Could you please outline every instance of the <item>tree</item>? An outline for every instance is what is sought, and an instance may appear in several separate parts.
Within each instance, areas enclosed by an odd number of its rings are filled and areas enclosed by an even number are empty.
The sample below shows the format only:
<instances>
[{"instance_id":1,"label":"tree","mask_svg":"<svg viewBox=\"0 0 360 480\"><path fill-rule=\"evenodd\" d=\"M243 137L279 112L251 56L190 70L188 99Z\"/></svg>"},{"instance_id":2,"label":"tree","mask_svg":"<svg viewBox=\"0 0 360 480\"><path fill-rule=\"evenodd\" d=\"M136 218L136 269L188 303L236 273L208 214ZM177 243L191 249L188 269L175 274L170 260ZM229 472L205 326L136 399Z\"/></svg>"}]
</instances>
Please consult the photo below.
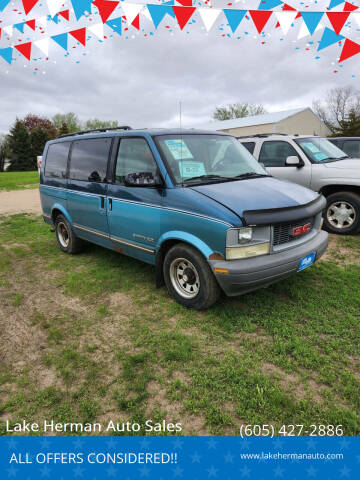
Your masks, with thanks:
<instances>
[{"instance_id":1,"label":"tree","mask_svg":"<svg viewBox=\"0 0 360 480\"><path fill-rule=\"evenodd\" d=\"M36 162L36 157L42 155L43 153L44 147L47 141L51 139L50 135L48 130L40 126L39 126L34 129L30 132L31 152L32 156L35 160Z\"/></svg>"},{"instance_id":2,"label":"tree","mask_svg":"<svg viewBox=\"0 0 360 480\"><path fill-rule=\"evenodd\" d=\"M338 130L342 128L340 123L347 120L351 111L354 111L356 116L360 114L360 92L351 86L346 86L344 87L339 87L329 90L323 100L315 99L313 102L313 110L325 124L334 136Z\"/></svg>"},{"instance_id":3,"label":"tree","mask_svg":"<svg viewBox=\"0 0 360 480\"><path fill-rule=\"evenodd\" d=\"M346 136L344 137L360 136L360 115L355 109L351 109L348 115L346 120L339 120L340 127L333 133L337 136Z\"/></svg>"},{"instance_id":4,"label":"tree","mask_svg":"<svg viewBox=\"0 0 360 480\"><path fill-rule=\"evenodd\" d=\"M4 170L5 163L6 159L10 158L10 153L7 138L5 135L1 135L0 138L0 172L3 172Z\"/></svg>"},{"instance_id":5,"label":"tree","mask_svg":"<svg viewBox=\"0 0 360 480\"><path fill-rule=\"evenodd\" d=\"M114 128L118 126L118 122L116 121L104 121L97 119L90 119L85 122L84 127L85 130L91 129L104 128Z\"/></svg>"},{"instance_id":6,"label":"tree","mask_svg":"<svg viewBox=\"0 0 360 480\"><path fill-rule=\"evenodd\" d=\"M57 131L54 125L51 121L50 119L42 117L32 114L28 114L22 121L30 133L35 129L39 127L43 128L49 132L49 138L56 138L57 134Z\"/></svg>"},{"instance_id":7,"label":"tree","mask_svg":"<svg viewBox=\"0 0 360 480\"><path fill-rule=\"evenodd\" d=\"M59 130L61 129L62 125L62 124L66 124L70 133L72 133L81 130L81 124L76 114L72 112L69 112L65 114L56 114L52 119L52 121L55 127Z\"/></svg>"},{"instance_id":8,"label":"tree","mask_svg":"<svg viewBox=\"0 0 360 480\"><path fill-rule=\"evenodd\" d=\"M224 107L216 107L215 111L213 114L213 119L219 120L221 121L230 119L241 118L249 116L253 116L267 113L265 109L262 105L251 104L245 103L237 103L233 104L230 104Z\"/></svg>"},{"instance_id":9,"label":"tree","mask_svg":"<svg viewBox=\"0 0 360 480\"><path fill-rule=\"evenodd\" d=\"M62 124L58 132L58 136L64 135L70 133L69 130L69 129L66 123L62 123Z\"/></svg>"},{"instance_id":10,"label":"tree","mask_svg":"<svg viewBox=\"0 0 360 480\"><path fill-rule=\"evenodd\" d=\"M10 163L9 170L17 171L36 170L36 158L35 160L32 154L30 135L28 130L25 126L23 122L18 119L16 119L15 123L11 129L8 138L8 144L10 151Z\"/></svg>"}]
</instances>

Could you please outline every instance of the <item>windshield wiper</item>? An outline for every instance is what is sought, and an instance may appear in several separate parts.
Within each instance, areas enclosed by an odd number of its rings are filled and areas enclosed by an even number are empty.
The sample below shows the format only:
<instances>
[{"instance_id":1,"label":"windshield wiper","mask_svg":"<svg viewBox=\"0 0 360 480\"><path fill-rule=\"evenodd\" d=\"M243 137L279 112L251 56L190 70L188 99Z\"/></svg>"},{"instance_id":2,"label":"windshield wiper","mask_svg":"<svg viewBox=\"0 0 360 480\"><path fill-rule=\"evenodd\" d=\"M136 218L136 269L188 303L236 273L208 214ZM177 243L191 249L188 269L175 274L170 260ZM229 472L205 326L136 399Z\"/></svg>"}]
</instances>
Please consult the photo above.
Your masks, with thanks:
<instances>
[{"instance_id":1,"label":"windshield wiper","mask_svg":"<svg viewBox=\"0 0 360 480\"><path fill-rule=\"evenodd\" d=\"M183 180L183 183L187 183L191 181L204 180L226 180L230 179L230 177L226 177L215 174L208 174L206 175L202 175L189 178Z\"/></svg>"},{"instance_id":2,"label":"windshield wiper","mask_svg":"<svg viewBox=\"0 0 360 480\"><path fill-rule=\"evenodd\" d=\"M240 179L255 178L268 177L272 175L267 174L263 174L252 172L248 172L232 177L235 179Z\"/></svg>"}]
</instances>

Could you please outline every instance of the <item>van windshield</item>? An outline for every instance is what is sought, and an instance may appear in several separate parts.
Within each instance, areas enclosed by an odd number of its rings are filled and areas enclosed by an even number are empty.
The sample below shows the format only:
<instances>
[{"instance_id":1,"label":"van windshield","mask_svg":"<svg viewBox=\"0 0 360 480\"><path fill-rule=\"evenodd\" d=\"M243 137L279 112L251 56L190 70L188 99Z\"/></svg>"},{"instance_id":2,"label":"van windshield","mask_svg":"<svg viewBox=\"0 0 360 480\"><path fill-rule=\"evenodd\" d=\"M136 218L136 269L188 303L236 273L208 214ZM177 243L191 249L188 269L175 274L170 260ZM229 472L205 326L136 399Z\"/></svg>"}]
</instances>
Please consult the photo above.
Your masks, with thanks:
<instances>
[{"instance_id":1,"label":"van windshield","mask_svg":"<svg viewBox=\"0 0 360 480\"><path fill-rule=\"evenodd\" d=\"M154 138L162 156L171 172L176 184L187 186L198 184L232 181L262 176L269 176L263 168L240 142L230 136L198 134L186 134L182 135L161 135Z\"/></svg>"},{"instance_id":2,"label":"van windshield","mask_svg":"<svg viewBox=\"0 0 360 480\"><path fill-rule=\"evenodd\" d=\"M295 139L295 142L301 147L304 152L312 162L317 163L321 163L340 160L344 159L349 157L341 150L337 147L331 142L324 138L314 137L304 138Z\"/></svg>"}]
</instances>

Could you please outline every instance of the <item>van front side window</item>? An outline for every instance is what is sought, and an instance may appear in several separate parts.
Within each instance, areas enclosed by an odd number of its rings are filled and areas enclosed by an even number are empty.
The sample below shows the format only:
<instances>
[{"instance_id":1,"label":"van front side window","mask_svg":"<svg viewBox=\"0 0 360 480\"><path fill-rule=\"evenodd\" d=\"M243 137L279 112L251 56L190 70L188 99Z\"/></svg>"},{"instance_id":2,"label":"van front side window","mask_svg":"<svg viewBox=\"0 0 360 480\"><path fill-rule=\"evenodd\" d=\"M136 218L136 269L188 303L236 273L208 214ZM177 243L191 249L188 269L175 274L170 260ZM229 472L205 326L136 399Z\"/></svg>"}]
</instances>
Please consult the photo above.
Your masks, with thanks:
<instances>
[{"instance_id":1,"label":"van front side window","mask_svg":"<svg viewBox=\"0 0 360 480\"><path fill-rule=\"evenodd\" d=\"M154 159L153 155L147 142L144 138L135 137L133 138L127 138L121 139L117 157L115 176L115 183L120 184L124 184L124 180L127 175L143 173L151 173L155 178L157 171L157 165Z\"/></svg>"}]
</instances>

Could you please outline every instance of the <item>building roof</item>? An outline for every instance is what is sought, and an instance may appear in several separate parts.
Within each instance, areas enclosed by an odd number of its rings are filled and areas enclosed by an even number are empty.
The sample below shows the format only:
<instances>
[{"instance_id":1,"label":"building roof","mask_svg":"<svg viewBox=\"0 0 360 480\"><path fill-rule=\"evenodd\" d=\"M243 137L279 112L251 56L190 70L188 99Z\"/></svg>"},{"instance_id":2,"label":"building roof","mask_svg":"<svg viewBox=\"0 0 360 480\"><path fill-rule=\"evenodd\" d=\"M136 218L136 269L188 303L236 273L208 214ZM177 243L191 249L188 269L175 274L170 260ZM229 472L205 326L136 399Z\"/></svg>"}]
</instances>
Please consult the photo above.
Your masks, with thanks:
<instances>
[{"instance_id":1,"label":"building roof","mask_svg":"<svg viewBox=\"0 0 360 480\"><path fill-rule=\"evenodd\" d=\"M215 130L231 129L236 128L246 127L265 124L273 124L278 123L283 120L294 115L309 109L308 108L301 108L270 113L259 115L227 120L221 121L215 121L200 125L196 125L196 128L202 129Z\"/></svg>"}]
</instances>

